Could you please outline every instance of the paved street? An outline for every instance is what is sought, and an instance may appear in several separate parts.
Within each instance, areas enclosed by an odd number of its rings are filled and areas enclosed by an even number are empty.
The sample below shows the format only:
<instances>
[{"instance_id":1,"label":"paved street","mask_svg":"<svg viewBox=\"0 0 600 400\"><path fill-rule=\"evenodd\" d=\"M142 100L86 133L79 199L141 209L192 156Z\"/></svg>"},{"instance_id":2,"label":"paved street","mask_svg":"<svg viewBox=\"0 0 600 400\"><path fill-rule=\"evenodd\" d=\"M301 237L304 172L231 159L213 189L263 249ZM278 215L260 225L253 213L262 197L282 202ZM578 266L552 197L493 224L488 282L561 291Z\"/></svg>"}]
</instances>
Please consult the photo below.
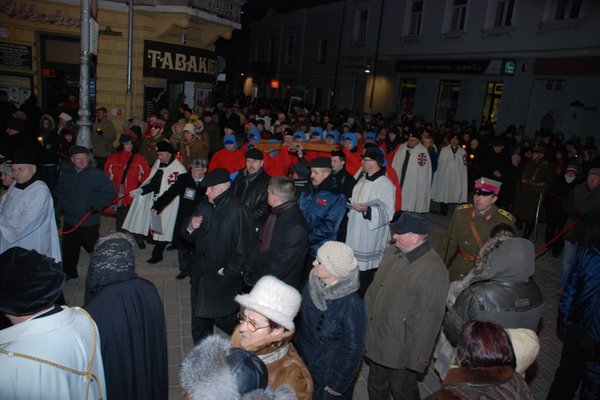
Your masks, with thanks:
<instances>
[{"instance_id":1,"label":"paved street","mask_svg":"<svg viewBox=\"0 0 600 400\"><path fill-rule=\"evenodd\" d=\"M153 246L149 245L145 250L136 250L136 269L139 275L149 280L155 284L164 303L167 327L169 374L169 399L180 399L179 376L179 368L182 358L192 346L190 319L190 286L187 279L180 281L174 278L177 272L177 251L165 251L164 261L155 265L146 264ZM529 370L527 379L536 400L545 399L557 367L562 346L555 333L556 309L560 294L556 290L560 265L559 259L553 258L549 253L537 259L535 279L543 292L546 305L540 333L541 349L536 364ZM69 305L78 306L83 304L85 278L88 262L87 252L83 251L78 267L80 278L66 282L65 297ZM450 217L445 217L438 214L430 214L431 224L430 238L434 244L438 242L446 227ZM364 364L355 387L354 400L367 400L366 381L368 373L368 366ZM432 375L426 375L421 386L421 394L424 398L439 385ZM102 232L107 232L114 228L114 219L102 218ZM540 240L543 235L539 234Z\"/></svg>"}]
</instances>

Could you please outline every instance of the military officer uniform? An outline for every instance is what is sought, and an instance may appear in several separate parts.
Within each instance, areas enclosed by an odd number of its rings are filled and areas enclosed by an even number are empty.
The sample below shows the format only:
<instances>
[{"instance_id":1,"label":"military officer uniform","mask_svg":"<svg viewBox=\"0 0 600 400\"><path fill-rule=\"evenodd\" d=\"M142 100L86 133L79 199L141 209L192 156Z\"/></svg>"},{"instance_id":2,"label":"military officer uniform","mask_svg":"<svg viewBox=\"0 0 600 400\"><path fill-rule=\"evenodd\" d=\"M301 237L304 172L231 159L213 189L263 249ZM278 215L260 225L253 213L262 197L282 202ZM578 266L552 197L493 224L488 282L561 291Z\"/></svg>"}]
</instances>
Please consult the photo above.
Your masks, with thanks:
<instances>
[{"instance_id":1,"label":"military officer uniform","mask_svg":"<svg viewBox=\"0 0 600 400\"><path fill-rule=\"evenodd\" d=\"M508 212L492 204L487 210L481 212L475 208L473 204L464 204L457 207L445 236L437 250L444 263L449 266L450 274L450 281L461 280L469 273L474 266L475 261L481 247L489 238L491 230L498 224L503 223L510 225L516 231L514 224L516 219ZM482 195L498 195L501 183L487 178L479 178L475 183L475 194Z\"/></svg>"}]
</instances>

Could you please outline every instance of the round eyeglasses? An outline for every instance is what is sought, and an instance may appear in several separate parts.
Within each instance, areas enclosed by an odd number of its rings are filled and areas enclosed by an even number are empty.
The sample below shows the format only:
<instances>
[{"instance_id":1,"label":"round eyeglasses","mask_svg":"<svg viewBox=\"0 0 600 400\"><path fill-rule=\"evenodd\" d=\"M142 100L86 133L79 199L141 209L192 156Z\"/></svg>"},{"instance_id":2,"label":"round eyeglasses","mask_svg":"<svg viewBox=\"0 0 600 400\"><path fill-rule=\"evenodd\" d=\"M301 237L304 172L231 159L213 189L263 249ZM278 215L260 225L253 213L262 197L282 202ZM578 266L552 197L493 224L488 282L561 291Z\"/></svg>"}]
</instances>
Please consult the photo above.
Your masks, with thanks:
<instances>
[{"instance_id":1,"label":"round eyeglasses","mask_svg":"<svg viewBox=\"0 0 600 400\"><path fill-rule=\"evenodd\" d=\"M252 333L256 332L258 330L268 328L271 326L269 324L265 326L260 327L256 326L256 322L250 319L241 311L236 315L240 324L246 323L248 330Z\"/></svg>"}]
</instances>

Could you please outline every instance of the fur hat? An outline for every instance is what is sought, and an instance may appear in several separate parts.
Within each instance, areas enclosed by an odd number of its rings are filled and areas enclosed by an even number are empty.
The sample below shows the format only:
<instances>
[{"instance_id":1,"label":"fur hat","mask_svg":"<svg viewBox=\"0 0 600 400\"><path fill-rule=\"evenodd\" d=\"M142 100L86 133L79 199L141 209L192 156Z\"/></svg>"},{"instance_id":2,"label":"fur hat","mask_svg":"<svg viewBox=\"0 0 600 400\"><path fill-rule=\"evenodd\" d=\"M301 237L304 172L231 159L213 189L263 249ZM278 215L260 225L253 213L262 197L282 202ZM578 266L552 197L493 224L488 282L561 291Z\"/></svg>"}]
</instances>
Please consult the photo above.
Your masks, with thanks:
<instances>
[{"instance_id":1,"label":"fur hat","mask_svg":"<svg viewBox=\"0 0 600 400\"><path fill-rule=\"evenodd\" d=\"M351 272L358 267L358 263L354 255L353 249L345 243L334 241L326 241L317 251L317 260L333 277L343 279L350 275Z\"/></svg>"},{"instance_id":2,"label":"fur hat","mask_svg":"<svg viewBox=\"0 0 600 400\"><path fill-rule=\"evenodd\" d=\"M233 400L241 399L243 395L257 389L266 389L268 382L268 371L262 360L253 354L242 349L231 347L230 341L220 335L213 335L204 339L186 355L181 365L180 382L189 399L193 400L206 399Z\"/></svg>"},{"instance_id":3,"label":"fur hat","mask_svg":"<svg viewBox=\"0 0 600 400\"><path fill-rule=\"evenodd\" d=\"M295 330L294 319L299 310L301 302L301 295L295 288L272 276L267 275L263 277L258 281L249 294L237 295L235 299L240 305L256 312L291 331Z\"/></svg>"},{"instance_id":4,"label":"fur hat","mask_svg":"<svg viewBox=\"0 0 600 400\"><path fill-rule=\"evenodd\" d=\"M182 131L188 131L194 134L195 134L195 127L193 123L189 123L185 124Z\"/></svg>"},{"instance_id":5,"label":"fur hat","mask_svg":"<svg viewBox=\"0 0 600 400\"><path fill-rule=\"evenodd\" d=\"M64 112L61 112L58 117L63 119L66 122L72 121L72 117L68 114Z\"/></svg>"},{"instance_id":6,"label":"fur hat","mask_svg":"<svg viewBox=\"0 0 600 400\"><path fill-rule=\"evenodd\" d=\"M167 152L172 153L175 151L173 146L169 142L165 140L160 140L162 141L158 141L156 145L157 151L158 152Z\"/></svg>"},{"instance_id":7,"label":"fur hat","mask_svg":"<svg viewBox=\"0 0 600 400\"><path fill-rule=\"evenodd\" d=\"M52 258L43 255L34 250L29 250L19 247L13 247L0 254L0 312L17 316L28 315L42 310L52 305L61 294L66 277L58 263Z\"/></svg>"},{"instance_id":8,"label":"fur hat","mask_svg":"<svg viewBox=\"0 0 600 400\"><path fill-rule=\"evenodd\" d=\"M536 359L540 349L539 339L536 333L529 329L520 328L518 329L515 328L511 329L505 329L511 340L516 360L516 366L515 371L524 376L526 371L533 363Z\"/></svg>"}]
</instances>

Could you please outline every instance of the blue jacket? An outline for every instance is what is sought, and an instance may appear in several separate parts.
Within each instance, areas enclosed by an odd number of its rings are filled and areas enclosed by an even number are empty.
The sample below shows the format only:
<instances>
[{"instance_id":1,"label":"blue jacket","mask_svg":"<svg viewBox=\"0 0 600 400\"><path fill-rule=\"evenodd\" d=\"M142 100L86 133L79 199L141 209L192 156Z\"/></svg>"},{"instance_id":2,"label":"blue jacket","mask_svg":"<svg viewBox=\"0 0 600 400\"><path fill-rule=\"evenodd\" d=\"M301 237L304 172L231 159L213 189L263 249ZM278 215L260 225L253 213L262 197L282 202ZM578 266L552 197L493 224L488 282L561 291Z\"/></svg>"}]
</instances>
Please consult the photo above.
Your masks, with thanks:
<instances>
[{"instance_id":1,"label":"blue jacket","mask_svg":"<svg viewBox=\"0 0 600 400\"><path fill-rule=\"evenodd\" d=\"M590 242L583 248L579 252L576 265L568 281L559 304L559 313L566 315L566 325L577 325L583 327L586 333L594 339L600 342L600 240L597 239Z\"/></svg>"},{"instance_id":2,"label":"blue jacket","mask_svg":"<svg viewBox=\"0 0 600 400\"><path fill-rule=\"evenodd\" d=\"M307 284L303 290L299 324L294 341L295 346L306 364L314 382L313 400L322 399L352 399L352 383L361 366L365 340L366 326L366 310L363 300L355 292L338 299L326 301L327 308L324 312L316 308L310 296ZM324 391L325 385L343 395L339 397L331 397Z\"/></svg>"},{"instance_id":3,"label":"blue jacket","mask_svg":"<svg viewBox=\"0 0 600 400\"><path fill-rule=\"evenodd\" d=\"M309 253L314 258L318 249L323 243L327 241L336 240L341 221L346 211L346 198L338 189L333 176L328 176L316 189L312 186L302 193L299 199L299 206L306 220L309 230Z\"/></svg>"}]
</instances>

